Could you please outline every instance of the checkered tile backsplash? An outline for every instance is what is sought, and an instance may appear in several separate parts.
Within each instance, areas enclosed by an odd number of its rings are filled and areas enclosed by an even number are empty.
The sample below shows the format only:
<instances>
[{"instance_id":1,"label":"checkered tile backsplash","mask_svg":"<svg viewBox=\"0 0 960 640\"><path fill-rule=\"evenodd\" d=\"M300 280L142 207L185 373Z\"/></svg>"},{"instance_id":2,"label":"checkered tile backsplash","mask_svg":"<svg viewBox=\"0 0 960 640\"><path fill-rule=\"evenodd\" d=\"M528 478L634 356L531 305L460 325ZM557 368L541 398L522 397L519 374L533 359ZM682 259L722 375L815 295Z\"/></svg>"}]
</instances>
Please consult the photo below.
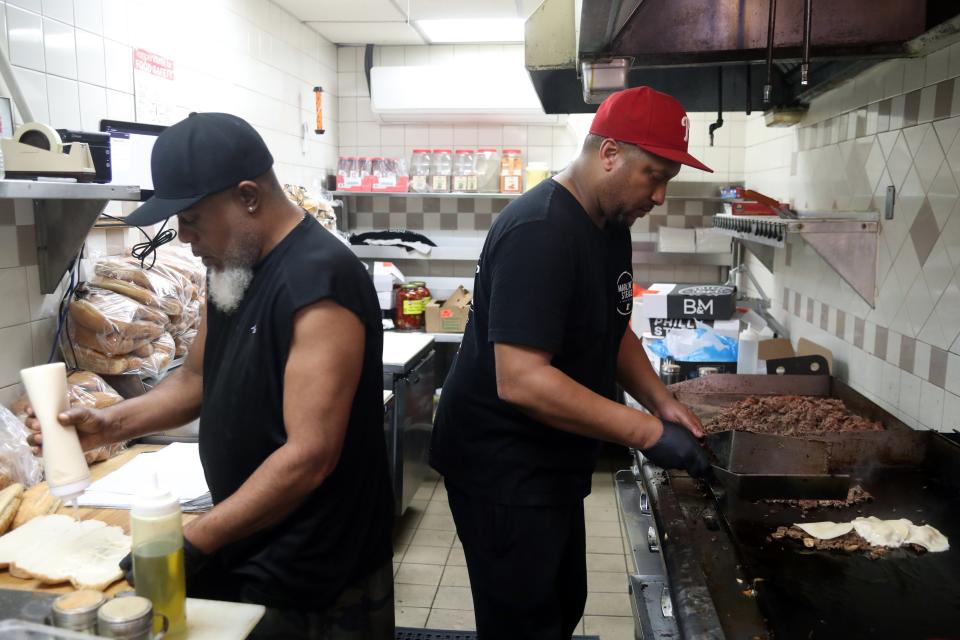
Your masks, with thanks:
<instances>
[{"instance_id":1,"label":"checkered tile backsplash","mask_svg":"<svg viewBox=\"0 0 960 640\"><path fill-rule=\"evenodd\" d=\"M369 195L341 196L347 211L347 230L398 229L477 232L488 230L498 215L509 203L510 199L480 195L474 196L452 197ZM633 233L656 233L660 227L685 228L712 227L712 215L722 211L722 203L705 198L717 198L720 188L728 183L681 182L671 184L668 190L668 200L663 206L655 208L649 215L635 223L632 229Z\"/></svg>"}]
</instances>

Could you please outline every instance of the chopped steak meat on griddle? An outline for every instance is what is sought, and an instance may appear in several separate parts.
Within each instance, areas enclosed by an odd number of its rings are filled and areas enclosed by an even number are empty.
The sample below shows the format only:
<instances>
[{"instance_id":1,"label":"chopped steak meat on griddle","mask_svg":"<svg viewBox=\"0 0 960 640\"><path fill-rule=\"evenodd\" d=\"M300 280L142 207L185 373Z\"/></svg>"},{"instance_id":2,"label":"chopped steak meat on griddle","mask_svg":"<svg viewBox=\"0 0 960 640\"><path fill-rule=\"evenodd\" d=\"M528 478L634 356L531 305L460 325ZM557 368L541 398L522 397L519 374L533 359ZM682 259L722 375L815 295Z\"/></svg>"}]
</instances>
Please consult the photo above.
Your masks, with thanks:
<instances>
[{"instance_id":1,"label":"chopped steak meat on griddle","mask_svg":"<svg viewBox=\"0 0 960 640\"><path fill-rule=\"evenodd\" d=\"M894 549L872 545L854 531L838 537L824 540L816 538L796 526L780 526L770 535L770 539L780 540L787 538L801 541L805 547L811 549L841 551L848 553L865 552L871 558L880 558ZM918 553L925 553L926 549L920 545L912 544L907 544L902 548L908 548Z\"/></svg>"},{"instance_id":2,"label":"chopped steak meat on griddle","mask_svg":"<svg viewBox=\"0 0 960 640\"><path fill-rule=\"evenodd\" d=\"M841 400L803 396L775 396L765 397L753 396L736 403L704 422L704 432L709 433L737 430L779 435L805 435L835 432L866 431L883 431L881 423L865 419L850 412Z\"/></svg>"},{"instance_id":3,"label":"chopped steak meat on griddle","mask_svg":"<svg viewBox=\"0 0 960 640\"><path fill-rule=\"evenodd\" d=\"M791 507L798 507L802 513L819 508L848 508L873 500L873 496L859 485L854 485L848 490L848 494L845 500L790 499L772 499L764 501L771 504L779 504Z\"/></svg>"}]
</instances>

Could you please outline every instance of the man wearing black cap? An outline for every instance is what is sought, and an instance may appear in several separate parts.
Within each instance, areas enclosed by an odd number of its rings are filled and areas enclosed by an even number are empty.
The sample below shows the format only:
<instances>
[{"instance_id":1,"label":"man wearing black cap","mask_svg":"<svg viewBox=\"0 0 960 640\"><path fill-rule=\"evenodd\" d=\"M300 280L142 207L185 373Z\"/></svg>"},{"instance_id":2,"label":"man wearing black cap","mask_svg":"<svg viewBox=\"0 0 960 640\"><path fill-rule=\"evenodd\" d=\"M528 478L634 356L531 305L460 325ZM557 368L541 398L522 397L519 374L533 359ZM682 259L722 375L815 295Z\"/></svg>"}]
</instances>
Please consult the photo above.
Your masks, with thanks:
<instances>
[{"instance_id":1,"label":"man wearing black cap","mask_svg":"<svg viewBox=\"0 0 960 640\"><path fill-rule=\"evenodd\" d=\"M392 500L382 428L382 334L379 305L369 275L348 248L285 197L272 169L273 159L262 139L248 123L230 114L196 113L165 131L156 142L151 159L155 196L127 218L128 224L147 226L178 215L180 236L209 269L208 301L199 334L184 365L145 395L103 410L73 409L60 417L63 424L76 426L86 448L171 428L200 417L200 455L215 507L184 530L188 595L257 603L269 608L254 636L274 638L393 639L392 544Z\"/></svg>"},{"instance_id":2,"label":"man wearing black cap","mask_svg":"<svg viewBox=\"0 0 960 640\"><path fill-rule=\"evenodd\" d=\"M473 306L462 344L443 388L432 439L431 463L445 478L449 503L466 558L480 640L569 639L583 613L587 591L583 499L588 495L600 439L639 449L656 464L702 477L710 467L696 438L703 434L699 420L670 394L653 371L639 341L628 325L632 307L632 253L629 225L664 201L667 184L678 173L681 163L710 171L687 152L689 121L680 104L671 97L644 87L616 93L601 104L579 158L554 179L542 183L506 207L488 234L477 266ZM652 416L614 402L617 383L652 412Z\"/></svg>"}]
</instances>

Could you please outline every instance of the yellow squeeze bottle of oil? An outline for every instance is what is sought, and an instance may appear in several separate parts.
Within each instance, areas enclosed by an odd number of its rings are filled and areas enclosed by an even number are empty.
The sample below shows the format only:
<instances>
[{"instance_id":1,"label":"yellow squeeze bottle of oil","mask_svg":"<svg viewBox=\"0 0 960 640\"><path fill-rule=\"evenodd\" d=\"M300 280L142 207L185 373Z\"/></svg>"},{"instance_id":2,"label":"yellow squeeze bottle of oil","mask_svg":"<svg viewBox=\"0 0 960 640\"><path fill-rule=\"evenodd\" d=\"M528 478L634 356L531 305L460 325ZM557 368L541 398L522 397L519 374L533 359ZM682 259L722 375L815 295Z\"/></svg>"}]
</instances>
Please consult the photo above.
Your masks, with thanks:
<instances>
[{"instance_id":1,"label":"yellow squeeze bottle of oil","mask_svg":"<svg viewBox=\"0 0 960 640\"><path fill-rule=\"evenodd\" d=\"M159 487L156 474L153 475L153 487L134 501L130 516L134 578L136 594L151 600L155 612L166 617L170 625L166 638L183 638L186 632L186 620L185 609L186 591L181 509L177 497ZM162 629L162 620L158 615L153 631L158 632Z\"/></svg>"}]
</instances>

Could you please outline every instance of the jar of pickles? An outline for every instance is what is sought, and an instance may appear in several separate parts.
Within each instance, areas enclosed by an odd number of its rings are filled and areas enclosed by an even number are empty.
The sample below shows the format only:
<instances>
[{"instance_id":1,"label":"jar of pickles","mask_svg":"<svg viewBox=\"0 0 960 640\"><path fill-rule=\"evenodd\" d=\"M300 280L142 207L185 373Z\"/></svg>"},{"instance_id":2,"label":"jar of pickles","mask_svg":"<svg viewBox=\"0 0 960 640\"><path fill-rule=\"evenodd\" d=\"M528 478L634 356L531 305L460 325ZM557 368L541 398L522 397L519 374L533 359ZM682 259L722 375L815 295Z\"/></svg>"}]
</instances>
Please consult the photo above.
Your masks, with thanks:
<instances>
[{"instance_id":1,"label":"jar of pickles","mask_svg":"<svg viewBox=\"0 0 960 640\"><path fill-rule=\"evenodd\" d=\"M425 282L421 281L413 281L409 284L415 285L420 296L420 300L422 308L425 309L432 299L432 295Z\"/></svg>"},{"instance_id":2,"label":"jar of pickles","mask_svg":"<svg viewBox=\"0 0 960 640\"><path fill-rule=\"evenodd\" d=\"M424 316L423 291L414 283L407 283L400 286L396 294L395 329L401 331L418 331L424 329Z\"/></svg>"}]
</instances>

